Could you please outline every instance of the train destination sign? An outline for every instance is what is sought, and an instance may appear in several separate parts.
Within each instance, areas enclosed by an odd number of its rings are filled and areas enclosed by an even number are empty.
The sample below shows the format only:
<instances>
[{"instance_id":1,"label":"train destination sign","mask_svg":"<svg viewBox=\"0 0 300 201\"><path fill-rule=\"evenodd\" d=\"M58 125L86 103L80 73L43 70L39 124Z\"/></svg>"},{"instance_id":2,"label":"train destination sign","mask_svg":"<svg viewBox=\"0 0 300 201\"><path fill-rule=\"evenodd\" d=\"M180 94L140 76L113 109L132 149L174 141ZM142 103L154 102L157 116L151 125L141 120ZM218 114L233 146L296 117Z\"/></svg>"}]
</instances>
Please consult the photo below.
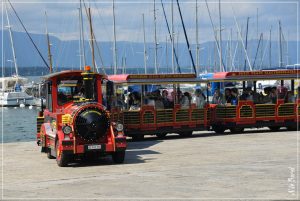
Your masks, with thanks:
<instances>
[{"instance_id":1,"label":"train destination sign","mask_svg":"<svg viewBox=\"0 0 300 201\"><path fill-rule=\"evenodd\" d=\"M133 75L128 75L128 79L162 79L179 78L196 78L196 75L194 74L145 74L147 75L143 74L131 74Z\"/></svg>"},{"instance_id":2,"label":"train destination sign","mask_svg":"<svg viewBox=\"0 0 300 201\"><path fill-rule=\"evenodd\" d=\"M273 71L274 70L270 71L258 71L242 72L230 72L226 75L229 77L230 76L259 76L276 75L291 75L300 74L300 70L279 70Z\"/></svg>"}]
</instances>

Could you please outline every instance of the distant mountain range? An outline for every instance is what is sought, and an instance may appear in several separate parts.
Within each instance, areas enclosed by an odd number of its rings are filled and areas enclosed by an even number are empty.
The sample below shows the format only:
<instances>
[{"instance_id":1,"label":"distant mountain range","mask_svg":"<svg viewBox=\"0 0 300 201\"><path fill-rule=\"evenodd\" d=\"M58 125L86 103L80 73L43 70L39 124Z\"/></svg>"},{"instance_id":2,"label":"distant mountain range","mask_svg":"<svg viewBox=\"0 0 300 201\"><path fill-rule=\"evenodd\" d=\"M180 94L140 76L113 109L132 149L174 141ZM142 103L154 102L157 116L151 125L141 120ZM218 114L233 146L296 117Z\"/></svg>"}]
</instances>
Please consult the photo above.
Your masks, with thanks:
<instances>
[{"instance_id":1,"label":"distant mountain range","mask_svg":"<svg viewBox=\"0 0 300 201\"><path fill-rule=\"evenodd\" d=\"M38 74L47 73L45 65L30 41L25 32L13 32L17 61L21 74ZM79 48L79 41L75 40L69 41L63 41L56 37L52 36L50 38L52 46L51 47L55 69L67 68L78 69L80 65ZM118 63L118 67L121 73L122 66L126 66L126 72L136 73L140 73L144 72L144 63L143 52L144 44L140 43L123 41L117 41ZM213 41L200 44L200 71L206 71L210 72L219 70L219 63L218 54ZM256 59L254 68L256 69L269 67L269 41L266 40L262 41L257 56L256 53L258 42L257 40L250 40L248 43L248 52L252 66L256 55ZM223 41L223 61L228 70L243 70L245 61L244 54L241 43L237 49L237 41L232 41L232 55L235 55L234 67L230 65L229 47L229 41ZM99 52L97 47L95 48L96 54L96 61L99 68L104 67L106 73L111 73L113 64L112 47L112 42L98 42ZM165 42L161 42L158 51L158 60L159 72L171 72L171 44L167 43L167 49ZM182 72L192 72L192 63L185 43L175 44L179 62ZM293 64L297 63L297 41L291 41L287 43L283 44L283 62L285 66L288 58L288 64ZM12 54L8 30L4 30L0 35L4 37L4 47L1 51L4 51L4 58L1 57L0 60L4 59L4 66L6 66L6 74L9 73L12 63L7 60L12 60ZM45 35L41 34L31 34L32 37L45 59L48 61L47 50L47 44ZM154 62L154 43L147 43L147 60L148 72L153 72ZM277 41L272 41L271 46L271 66L279 66L279 50ZM91 52L87 40L85 44L87 64L91 65ZM195 43L190 46L195 59ZM265 59L261 63L263 55ZM288 56L286 53L288 47Z\"/></svg>"}]
</instances>

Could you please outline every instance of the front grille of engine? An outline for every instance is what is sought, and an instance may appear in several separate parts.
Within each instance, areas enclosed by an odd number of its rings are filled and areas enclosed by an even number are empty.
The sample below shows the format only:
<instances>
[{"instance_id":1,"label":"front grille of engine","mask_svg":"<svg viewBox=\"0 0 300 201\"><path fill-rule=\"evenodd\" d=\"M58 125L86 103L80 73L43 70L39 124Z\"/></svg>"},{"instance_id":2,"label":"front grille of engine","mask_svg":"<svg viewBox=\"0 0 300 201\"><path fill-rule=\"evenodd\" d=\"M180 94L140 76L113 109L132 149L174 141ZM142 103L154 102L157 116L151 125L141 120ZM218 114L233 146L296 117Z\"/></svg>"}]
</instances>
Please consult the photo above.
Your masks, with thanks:
<instances>
[{"instance_id":1,"label":"front grille of engine","mask_svg":"<svg viewBox=\"0 0 300 201\"><path fill-rule=\"evenodd\" d=\"M108 116L105 111L100 109L96 107L87 107L79 112L76 116L75 123L75 129L74 127L77 136L84 140L86 140L90 142L94 142L105 136L110 125L109 117Z\"/></svg>"}]
</instances>

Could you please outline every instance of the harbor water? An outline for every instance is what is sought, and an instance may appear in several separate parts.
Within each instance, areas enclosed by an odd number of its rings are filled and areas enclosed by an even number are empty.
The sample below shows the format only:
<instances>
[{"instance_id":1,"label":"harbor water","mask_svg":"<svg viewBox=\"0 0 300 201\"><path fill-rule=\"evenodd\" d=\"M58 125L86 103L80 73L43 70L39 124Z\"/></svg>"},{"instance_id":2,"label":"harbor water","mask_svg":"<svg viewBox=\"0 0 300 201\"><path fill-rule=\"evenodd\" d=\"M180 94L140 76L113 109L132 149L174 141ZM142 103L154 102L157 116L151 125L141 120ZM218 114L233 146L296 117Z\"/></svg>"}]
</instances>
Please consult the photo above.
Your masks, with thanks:
<instances>
[{"instance_id":1,"label":"harbor water","mask_svg":"<svg viewBox=\"0 0 300 201\"><path fill-rule=\"evenodd\" d=\"M4 143L10 142L29 141L35 140L36 132L36 118L38 110L40 110L35 107L34 107L30 110L29 107L21 108L14 108L2 107L4 108L0 108L1 112L1 113L0 117L2 138Z\"/></svg>"},{"instance_id":2,"label":"harbor water","mask_svg":"<svg viewBox=\"0 0 300 201\"><path fill-rule=\"evenodd\" d=\"M18 107L0 107L0 114L1 136L1 141L4 143L10 142L29 141L35 140L36 134L36 117L39 110L40 109L34 106L32 108L26 107L22 108ZM27 77L31 83L33 81L35 82L39 82L40 78L39 76L29 76L31 77Z\"/></svg>"}]
</instances>

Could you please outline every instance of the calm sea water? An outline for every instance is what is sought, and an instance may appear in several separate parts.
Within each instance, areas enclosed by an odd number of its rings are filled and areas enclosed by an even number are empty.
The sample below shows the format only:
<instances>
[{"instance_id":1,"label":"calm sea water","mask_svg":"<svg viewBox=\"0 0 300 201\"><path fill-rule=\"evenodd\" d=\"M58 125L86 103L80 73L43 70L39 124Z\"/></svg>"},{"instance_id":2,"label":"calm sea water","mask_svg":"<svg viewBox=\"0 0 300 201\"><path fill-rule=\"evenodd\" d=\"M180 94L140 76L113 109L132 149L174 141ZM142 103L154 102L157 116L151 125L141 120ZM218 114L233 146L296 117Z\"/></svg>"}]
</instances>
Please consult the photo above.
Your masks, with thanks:
<instances>
[{"instance_id":1,"label":"calm sea water","mask_svg":"<svg viewBox=\"0 0 300 201\"><path fill-rule=\"evenodd\" d=\"M16 107L17 108L11 107L0 107L0 116L1 138L3 135L3 141L4 143L11 142L26 141L30 141L35 140L36 132L36 117L39 110L39 108L34 107L30 110L29 107L22 108ZM29 80L32 81L38 82L40 79L40 77L35 76L33 77L28 77Z\"/></svg>"},{"instance_id":2,"label":"calm sea water","mask_svg":"<svg viewBox=\"0 0 300 201\"><path fill-rule=\"evenodd\" d=\"M1 112L0 120L1 124L1 128L3 132L1 132L3 136L3 141L4 143L8 142L27 141L35 140L36 130L36 118L38 110L40 110L35 107L31 109L27 108L29 107L21 108L12 108L2 107L4 108L0 108Z\"/></svg>"}]
</instances>

